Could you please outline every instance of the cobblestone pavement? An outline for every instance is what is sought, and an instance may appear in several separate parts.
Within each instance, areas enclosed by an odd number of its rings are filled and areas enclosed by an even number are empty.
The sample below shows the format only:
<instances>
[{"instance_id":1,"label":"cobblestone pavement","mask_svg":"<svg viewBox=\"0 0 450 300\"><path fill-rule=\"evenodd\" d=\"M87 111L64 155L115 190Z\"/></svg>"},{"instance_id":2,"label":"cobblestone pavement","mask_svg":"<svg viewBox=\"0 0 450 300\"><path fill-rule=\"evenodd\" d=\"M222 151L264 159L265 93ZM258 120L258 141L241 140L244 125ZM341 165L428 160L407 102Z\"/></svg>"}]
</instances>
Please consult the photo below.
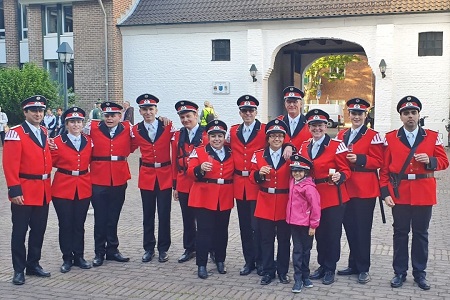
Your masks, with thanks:
<instances>
[{"instance_id":1,"label":"cobblestone pavement","mask_svg":"<svg viewBox=\"0 0 450 300\"><path fill-rule=\"evenodd\" d=\"M437 173L439 205L435 206L429 232L430 242L428 272L428 279L432 285L431 291L422 291L414 284L410 270L403 288L391 289L389 282L392 277L392 218L388 208L386 211L387 224L382 224L378 204L376 208L373 227L371 281L365 285L357 284L355 276L336 276L336 282L327 287L316 281L314 288L303 290L298 296L291 293L292 284L284 285L275 281L266 286L259 285L260 277L254 273L248 276L239 276L239 269L243 266L243 262L236 209L232 212L229 231L229 240L226 263L228 273L220 276L212 263L208 263L209 278L205 280L197 279L195 259L181 265L176 259L182 254L182 225L179 204L173 201L172 212L172 245L169 251L170 259L165 263L159 263L157 259L147 263L142 263L142 219L140 195L137 186L137 167L138 155L134 154L129 157L133 179L129 181L126 200L119 224L120 251L132 259L127 263L121 263L106 261L102 267L84 270L74 267L69 273L63 274L58 271L62 261L58 243L58 227L56 214L51 204L47 230L45 237L41 265L53 275L49 278L41 278L26 276L26 284L22 286L13 286L11 280L13 271L10 254L11 216L3 172L0 177L0 210L2 214L0 221L0 299L213 299L329 299L450 299L450 194L450 170ZM88 215L86 223L86 237L85 258L93 259L93 215ZM337 269L346 267L348 252L348 246L343 235L342 244L342 255ZM310 267L313 271L317 266L315 250L313 248ZM289 269L292 277L293 267Z\"/></svg>"}]
</instances>

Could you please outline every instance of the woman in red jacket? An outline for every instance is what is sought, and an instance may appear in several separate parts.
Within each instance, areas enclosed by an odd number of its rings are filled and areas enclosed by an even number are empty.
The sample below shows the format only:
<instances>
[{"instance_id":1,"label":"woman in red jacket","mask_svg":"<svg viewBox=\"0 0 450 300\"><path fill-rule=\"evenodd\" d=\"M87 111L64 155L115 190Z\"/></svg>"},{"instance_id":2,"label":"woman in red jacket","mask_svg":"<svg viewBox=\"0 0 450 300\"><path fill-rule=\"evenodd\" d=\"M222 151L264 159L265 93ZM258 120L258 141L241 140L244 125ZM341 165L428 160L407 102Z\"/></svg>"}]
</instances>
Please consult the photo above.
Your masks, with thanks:
<instances>
[{"instance_id":1,"label":"woman in red jacket","mask_svg":"<svg viewBox=\"0 0 450 300\"><path fill-rule=\"evenodd\" d=\"M320 224L316 231L317 253L318 251L317 259L320 266L314 273L310 275L310 279L322 279L323 284L328 285L334 283L335 275L336 265L340 258L340 243L342 232L342 224L345 211L345 203L349 201L349 197L344 183L351 175L349 164L346 157L348 152L346 145L340 140L331 139L327 132L327 122L329 118L327 113L319 109L312 109L306 115L308 125L313 138L303 143L299 154L313 161L313 169L312 176L314 180L321 199L321 217Z\"/></svg>"},{"instance_id":2,"label":"woman in red jacket","mask_svg":"<svg viewBox=\"0 0 450 300\"><path fill-rule=\"evenodd\" d=\"M252 159L252 170L250 176L250 180L259 185L255 214L260 229L261 239L263 275L260 284L265 285L269 284L275 276L277 270L279 281L284 284L288 284L290 280L288 275L290 250L290 228L286 221L286 209L289 193L289 188L290 168L289 163L283 158L282 154L284 149L283 144L287 129L287 125L281 120L271 120L267 125L265 129L268 146L255 152ZM276 267L274 260L274 250L275 234L277 237L278 243L277 260Z\"/></svg>"},{"instance_id":3,"label":"woman in red jacket","mask_svg":"<svg viewBox=\"0 0 450 300\"><path fill-rule=\"evenodd\" d=\"M85 112L80 107L71 107L63 115L65 122L65 128L69 131L55 138L51 153L52 155L53 167L57 168L52 185L52 196L53 202L59 221L59 238L60 248L63 254L63 263L60 270L63 274L71 270L72 265L78 266L83 269L87 269L91 268L91 264L84 259L84 225L91 198L92 192L91 180L89 170L92 147L92 143L90 138L81 133L85 116Z\"/></svg>"},{"instance_id":4,"label":"woman in red jacket","mask_svg":"<svg viewBox=\"0 0 450 300\"><path fill-rule=\"evenodd\" d=\"M223 121L215 120L207 124L205 130L208 134L209 144L205 146L201 146L194 149L190 156L188 171L188 176L196 178L191 188L189 196L188 205L195 209L197 221L197 248L196 263L198 267L198 277L204 279L208 278L208 273L206 267L208 256L208 251L214 248L217 269L220 274L226 274L226 269L224 263L226 256L226 251L228 240L228 227L231 210L234 206L233 185L234 162L231 153L231 148L224 145L227 126Z\"/></svg>"}]
</instances>

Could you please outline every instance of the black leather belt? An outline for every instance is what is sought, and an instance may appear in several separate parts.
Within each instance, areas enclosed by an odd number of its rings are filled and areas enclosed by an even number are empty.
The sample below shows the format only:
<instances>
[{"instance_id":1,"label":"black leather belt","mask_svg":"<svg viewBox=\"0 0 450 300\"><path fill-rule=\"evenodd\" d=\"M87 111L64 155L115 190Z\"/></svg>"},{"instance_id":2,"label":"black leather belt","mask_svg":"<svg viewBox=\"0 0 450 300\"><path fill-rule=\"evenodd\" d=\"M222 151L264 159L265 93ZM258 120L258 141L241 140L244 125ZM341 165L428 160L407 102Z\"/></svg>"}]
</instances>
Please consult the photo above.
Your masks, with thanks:
<instances>
[{"instance_id":1,"label":"black leather belt","mask_svg":"<svg viewBox=\"0 0 450 300\"><path fill-rule=\"evenodd\" d=\"M88 169L84 170L81 170L73 171L60 168L58 168L57 171L58 172L68 175L74 176L78 176L83 175L88 173Z\"/></svg>"},{"instance_id":2,"label":"black leather belt","mask_svg":"<svg viewBox=\"0 0 450 300\"><path fill-rule=\"evenodd\" d=\"M268 188L260 187L260 190L267 193L272 194L287 194L289 193L289 189L282 189Z\"/></svg>"},{"instance_id":3,"label":"black leather belt","mask_svg":"<svg viewBox=\"0 0 450 300\"><path fill-rule=\"evenodd\" d=\"M329 178L328 177L326 178L314 179L315 184L328 183Z\"/></svg>"},{"instance_id":4,"label":"black leather belt","mask_svg":"<svg viewBox=\"0 0 450 300\"><path fill-rule=\"evenodd\" d=\"M248 177L250 175L250 171L248 170L243 171L237 170L235 170L234 173L235 174L245 177Z\"/></svg>"},{"instance_id":5,"label":"black leather belt","mask_svg":"<svg viewBox=\"0 0 450 300\"><path fill-rule=\"evenodd\" d=\"M356 172L362 172L375 173L378 171L374 169L365 169L367 168L356 166L358 167L353 167L352 166L351 171Z\"/></svg>"},{"instance_id":6,"label":"black leather belt","mask_svg":"<svg viewBox=\"0 0 450 300\"><path fill-rule=\"evenodd\" d=\"M434 173L427 173L425 174L403 174L401 178L403 180L414 180L419 179L432 178L434 177Z\"/></svg>"},{"instance_id":7,"label":"black leather belt","mask_svg":"<svg viewBox=\"0 0 450 300\"><path fill-rule=\"evenodd\" d=\"M202 179L198 179L198 182L210 183L223 184L232 184L233 182L233 180L218 179L200 178Z\"/></svg>"},{"instance_id":8,"label":"black leather belt","mask_svg":"<svg viewBox=\"0 0 450 300\"><path fill-rule=\"evenodd\" d=\"M41 174L43 175L29 174L19 173L19 178L29 179L34 180L45 180L50 178L51 176L51 174Z\"/></svg>"},{"instance_id":9,"label":"black leather belt","mask_svg":"<svg viewBox=\"0 0 450 300\"><path fill-rule=\"evenodd\" d=\"M151 163L141 162L141 166L143 166L151 168L158 168L170 165L172 163L169 161L162 163Z\"/></svg>"},{"instance_id":10,"label":"black leather belt","mask_svg":"<svg viewBox=\"0 0 450 300\"><path fill-rule=\"evenodd\" d=\"M126 161L127 159L127 157L123 156L93 156L92 159L92 161Z\"/></svg>"}]
</instances>

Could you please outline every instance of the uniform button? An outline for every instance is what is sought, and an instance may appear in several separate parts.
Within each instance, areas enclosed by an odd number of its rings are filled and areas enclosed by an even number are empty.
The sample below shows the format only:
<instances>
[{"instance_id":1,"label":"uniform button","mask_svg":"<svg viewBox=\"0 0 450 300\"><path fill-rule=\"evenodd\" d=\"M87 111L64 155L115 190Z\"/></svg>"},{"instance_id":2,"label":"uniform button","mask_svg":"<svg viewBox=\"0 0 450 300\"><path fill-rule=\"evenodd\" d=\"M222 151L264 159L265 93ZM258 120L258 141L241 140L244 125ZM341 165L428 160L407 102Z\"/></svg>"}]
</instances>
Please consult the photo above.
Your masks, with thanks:
<instances>
[{"instance_id":1,"label":"uniform button","mask_svg":"<svg viewBox=\"0 0 450 300\"><path fill-rule=\"evenodd\" d=\"M275 180L274 184L276 185L277 183Z\"/></svg>"},{"instance_id":2,"label":"uniform button","mask_svg":"<svg viewBox=\"0 0 450 300\"><path fill-rule=\"evenodd\" d=\"M244 153L244 156L246 156L246 153Z\"/></svg>"}]
</instances>

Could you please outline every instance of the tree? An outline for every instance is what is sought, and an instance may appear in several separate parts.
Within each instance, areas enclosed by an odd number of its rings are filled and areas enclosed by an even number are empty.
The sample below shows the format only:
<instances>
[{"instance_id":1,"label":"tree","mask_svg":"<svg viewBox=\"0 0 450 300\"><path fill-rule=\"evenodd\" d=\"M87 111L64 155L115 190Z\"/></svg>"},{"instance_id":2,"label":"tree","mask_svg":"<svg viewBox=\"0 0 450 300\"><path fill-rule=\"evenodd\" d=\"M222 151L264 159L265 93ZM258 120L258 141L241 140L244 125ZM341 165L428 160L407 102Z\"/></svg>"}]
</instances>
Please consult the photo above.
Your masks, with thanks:
<instances>
[{"instance_id":1,"label":"tree","mask_svg":"<svg viewBox=\"0 0 450 300\"><path fill-rule=\"evenodd\" d=\"M331 82L337 80L341 80L345 79L345 68L348 63L353 62L360 61L360 58L356 55L331 55L322 57L313 62L304 75L308 78L308 82L305 88L305 100L309 99L316 96L323 77L324 78Z\"/></svg>"},{"instance_id":2,"label":"tree","mask_svg":"<svg viewBox=\"0 0 450 300\"><path fill-rule=\"evenodd\" d=\"M2 106L2 110L8 114L9 123L13 125L21 123L24 119L23 111L22 111L20 103L25 99L34 95L42 95L48 99L47 107L54 108L61 106L63 101L58 92L58 84L51 80L49 73L44 69L33 64L27 63L21 69L14 67L0 68L0 105Z\"/></svg>"}]
</instances>

